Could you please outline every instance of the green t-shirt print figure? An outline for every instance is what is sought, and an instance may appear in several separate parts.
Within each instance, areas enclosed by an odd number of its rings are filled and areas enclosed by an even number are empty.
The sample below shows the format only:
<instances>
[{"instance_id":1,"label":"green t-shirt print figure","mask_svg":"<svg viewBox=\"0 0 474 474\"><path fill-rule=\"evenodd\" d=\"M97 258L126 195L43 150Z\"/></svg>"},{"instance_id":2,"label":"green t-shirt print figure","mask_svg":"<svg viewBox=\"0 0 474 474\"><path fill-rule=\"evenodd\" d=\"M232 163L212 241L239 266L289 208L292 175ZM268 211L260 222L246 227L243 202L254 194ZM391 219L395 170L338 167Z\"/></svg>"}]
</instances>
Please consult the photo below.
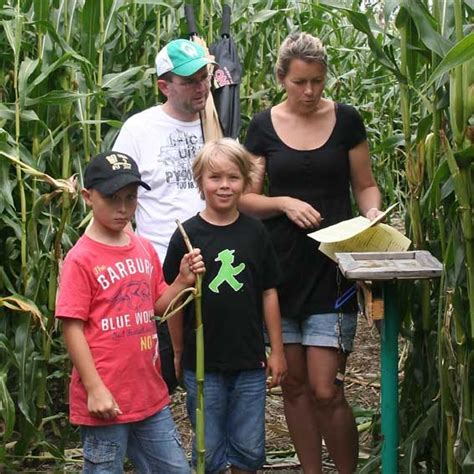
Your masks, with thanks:
<instances>
[{"instance_id":1,"label":"green t-shirt print figure","mask_svg":"<svg viewBox=\"0 0 474 474\"><path fill-rule=\"evenodd\" d=\"M215 278L209 283L209 289L215 293L219 293L219 286L226 281L235 292L242 288L243 284L238 281L235 277L245 269L245 263L241 263L235 267L233 265L235 258L234 256L235 250L225 249L218 253L215 261L221 262L221 266Z\"/></svg>"}]
</instances>

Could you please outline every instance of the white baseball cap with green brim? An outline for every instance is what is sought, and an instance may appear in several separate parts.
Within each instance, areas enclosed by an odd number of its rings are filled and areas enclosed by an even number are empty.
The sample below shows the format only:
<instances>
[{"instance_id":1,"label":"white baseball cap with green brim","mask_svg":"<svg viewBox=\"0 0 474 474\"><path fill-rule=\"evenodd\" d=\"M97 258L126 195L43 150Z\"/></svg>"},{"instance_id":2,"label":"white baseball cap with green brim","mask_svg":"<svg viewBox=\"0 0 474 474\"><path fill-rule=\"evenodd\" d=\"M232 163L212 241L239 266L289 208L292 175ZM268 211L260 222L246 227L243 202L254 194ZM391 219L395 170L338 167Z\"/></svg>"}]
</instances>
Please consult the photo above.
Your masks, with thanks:
<instances>
[{"instance_id":1,"label":"white baseball cap with green brim","mask_svg":"<svg viewBox=\"0 0 474 474\"><path fill-rule=\"evenodd\" d=\"M215 62L206 56L206 52L203 47L191 41L184 39L170 41L157 55L155 61L158 78L169 71L177 75L186 77L190 76L205 66Z\"/></svg>"}]
</instances>

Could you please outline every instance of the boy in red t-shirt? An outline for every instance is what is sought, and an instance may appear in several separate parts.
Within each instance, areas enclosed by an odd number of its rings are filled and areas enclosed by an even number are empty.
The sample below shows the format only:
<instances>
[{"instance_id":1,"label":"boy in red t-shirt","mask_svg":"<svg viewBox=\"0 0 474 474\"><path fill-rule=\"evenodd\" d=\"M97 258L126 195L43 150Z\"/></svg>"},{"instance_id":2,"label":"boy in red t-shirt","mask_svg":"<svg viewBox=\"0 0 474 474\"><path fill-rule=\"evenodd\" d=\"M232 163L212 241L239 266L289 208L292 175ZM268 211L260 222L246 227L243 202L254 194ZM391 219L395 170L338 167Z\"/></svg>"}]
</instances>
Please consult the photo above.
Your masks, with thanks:
<instances>
[{"instance_id":1,"label":"boy in red t-shirt","mask_svg":"<svg viewBox=\"0 0 474 474\"><path fill-rule=\"evenodd\" d=\"M186 254L181 261L179 274L170 286L165 283L159 258L150 242L128 231L128 225L137 207L137 189L139 185L149 190L149 186L143 182L136 163L126 154L115 152L106 152L95 157L85 170L82 196L94 214L92 223L68 254L63 265L55 315L62 320L65 342L74 367L70 388L70 419L72 423L80 425L84 456L84 472L122 472L126 454L140 472L189 473L190 469L179 441L179 437L170 413L168 391L161 375L158 342L153 314L162 314L171 300L178 292L194 283L196 274L204 272L204 265L199 250Z\"/></svg>"}]
</instances>

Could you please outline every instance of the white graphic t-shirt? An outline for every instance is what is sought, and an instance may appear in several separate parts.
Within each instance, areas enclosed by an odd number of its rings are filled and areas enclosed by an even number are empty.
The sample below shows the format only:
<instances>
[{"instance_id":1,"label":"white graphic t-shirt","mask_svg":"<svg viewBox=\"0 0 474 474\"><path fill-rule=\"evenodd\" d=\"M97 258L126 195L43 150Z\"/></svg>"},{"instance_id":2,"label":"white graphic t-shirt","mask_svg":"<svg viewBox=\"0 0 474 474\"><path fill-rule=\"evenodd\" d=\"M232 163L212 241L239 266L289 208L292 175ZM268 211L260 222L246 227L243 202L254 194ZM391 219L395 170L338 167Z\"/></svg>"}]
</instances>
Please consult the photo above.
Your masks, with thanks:
<instances>
[{"instance_id":1,"label":"white graphic t-shirt","mask_svg":"<svg viewBox=\"0 0 474 474\"><path fill-rule=\"evenodd\" d=\"M155 106L130 117L124 124L114 145L113 149L130 155L137 163L143 179L152 189L147 191L139 187L139 196L136 214L137 233L151 240L160 258L164 261L170 237L176 228L175 220L178 219L182 222L200 211L204 208L204 202L200 197L197 187L192 177L192 162L197 152L203 146L203 140L200 121L184 122L172 118L163 111L161 106Z\"/></svg>"}]
</instances>

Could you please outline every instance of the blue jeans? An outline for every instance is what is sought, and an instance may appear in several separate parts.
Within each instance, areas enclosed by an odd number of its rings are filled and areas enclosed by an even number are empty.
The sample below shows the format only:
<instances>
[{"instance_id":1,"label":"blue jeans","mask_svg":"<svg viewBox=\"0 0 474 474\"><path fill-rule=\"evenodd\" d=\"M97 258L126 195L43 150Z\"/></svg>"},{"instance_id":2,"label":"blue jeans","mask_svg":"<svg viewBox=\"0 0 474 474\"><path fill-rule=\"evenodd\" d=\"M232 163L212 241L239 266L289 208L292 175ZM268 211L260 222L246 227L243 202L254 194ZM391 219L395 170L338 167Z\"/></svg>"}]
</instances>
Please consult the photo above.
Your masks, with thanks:
<instances>
[{"instance_id":1,"label":"blue jeans","mask_svg":"<svg viewBox=\"0 0 474 474\"><path fill-rule=\"evenodd\" d=\"M138 422L100 426L81 426L81 435L83 443L84 466L83 473L98 473L109 474L122 473L125 456L132 462L139 473L190 474L191 470L181 446L181 442L168 405L156 414L144 420Z\"/></svg>"},{"instance_id":2,"label":"blue jeans","mask_svg":"<svg viewBox=\"0 0 474 474\"><path fill-rule=\"evenodd\" d=\"M206 473L217 473L230 465L243 470L253 471L259 469L265 462L265 413L266 375L264 369L242 371L230 372L206 372L204 384ZM184 380L187 391L187 409L194 431L196 427L196 394L197 388L194 371L184 370ZM193 444L193 464L196 465L195 438Z\"/></svg>"}]
</instances>

